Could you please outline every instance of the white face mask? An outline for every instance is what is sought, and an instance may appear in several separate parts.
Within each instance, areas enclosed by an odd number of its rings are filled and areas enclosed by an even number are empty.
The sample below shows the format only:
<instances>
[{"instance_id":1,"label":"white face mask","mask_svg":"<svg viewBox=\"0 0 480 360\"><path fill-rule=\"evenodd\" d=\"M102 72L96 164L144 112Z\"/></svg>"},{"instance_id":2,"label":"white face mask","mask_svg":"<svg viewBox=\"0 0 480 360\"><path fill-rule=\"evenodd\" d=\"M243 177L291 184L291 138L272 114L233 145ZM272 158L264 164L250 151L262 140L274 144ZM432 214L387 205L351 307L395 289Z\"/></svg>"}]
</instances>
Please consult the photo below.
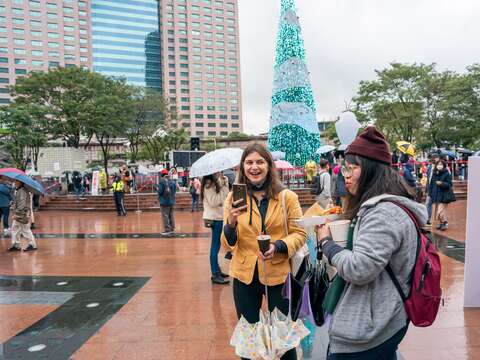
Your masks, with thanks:
<instances>
[{"instance_id":1,"label":"white face mask","mask_svg":"<svg viewBox=\"0 0 480 360\"><path fill-rule=\"evenodd\" d=\"M437 171L438 170L440 171L444 169L444 166L442 165L438 165L437 167Z\"/></svg>"}]
</instances>

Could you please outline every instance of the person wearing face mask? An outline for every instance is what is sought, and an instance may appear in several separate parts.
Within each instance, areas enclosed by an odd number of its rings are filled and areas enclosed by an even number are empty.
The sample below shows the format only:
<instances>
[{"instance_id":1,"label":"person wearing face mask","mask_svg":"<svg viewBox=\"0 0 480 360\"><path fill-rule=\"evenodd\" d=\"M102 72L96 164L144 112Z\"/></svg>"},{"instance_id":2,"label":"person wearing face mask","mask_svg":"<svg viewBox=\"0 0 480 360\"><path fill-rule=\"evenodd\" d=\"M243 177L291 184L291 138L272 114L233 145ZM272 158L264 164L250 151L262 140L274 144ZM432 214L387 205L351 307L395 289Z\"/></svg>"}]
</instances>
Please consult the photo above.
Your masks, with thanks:
<instances>
[{"instance_id":1,"label":"person wearing face mask","mask_svg":"<svg viewBox=\"0 0 480 360\"><path fill-rule=\"evenodd\" d=\"M302 212L297 195L292 191L284 189L280 181L271 155L262 144L252 144L245 149L241 159L237 182L248 185L247 203L243 204L243 198L233 203L233 196L230 192L224 205L224 226L221 240L224 247L233 253L230 269L230 275L233 279L233 295L238 319L242 316L251 324L259 322L259 315L266 284L268 288L268 308L271 312L275 308L288 315L288 301L282 297L282 288L288 274L291 270L289 260L306 242L306 232L296 224L295 220L301 218ZM262 234L268 235L272 238L269 248L263 255L259 250L257 237ZM282 355L281 360L293 360L297 359L295 348ZM286 210L287 218L285 219L283 209ZM289 232L285 232L285 221Z\"/></svg>"},{"instance_id":2,"label":"person wearing face mask","mask_svg":"<svg viewBox=\"0 0 480 360\"><path fill-rule=\"evenodd\" d=\"M328 360L392 360L396 359L396 351L408 328L408 318L400 295L386 270L386 265L390 266L404 293L408 293L410 289L409 280L416 258L418 236L416 227L405 208L415 217L420 226L424 225L427 219L427 212L425 206L414 201L414 192L391 166L390 148L383 134L374 127L369 127L350 144L346 151L345 163L341 171L345 178L347 193L344 209L346 218L351 220L349 235L353 241L351 247L343 248L334 242L328 224L317 228L317 237L323 252L332 266L336 267L338 276L345 281L345 285L330 304L328 311L331 315L329 323L329 347Z\"/></svg>"},{"instance_id":3,"label":"person wearing face mask","mask_svg":"<svg viewBox=\"0 0 480 360\"><path fill-rule=\"evenodd\" d=\"M438 160L435 165L430 183L429 184L429 190L428 190L431 201L435 209L433 212L436 216L439 223L437 226L437 230L445 231L448 227L448 216L447 212L449 203L456 200L452 188L452 177L448 169L444 160Z\"/></svg>"}]
</instances>

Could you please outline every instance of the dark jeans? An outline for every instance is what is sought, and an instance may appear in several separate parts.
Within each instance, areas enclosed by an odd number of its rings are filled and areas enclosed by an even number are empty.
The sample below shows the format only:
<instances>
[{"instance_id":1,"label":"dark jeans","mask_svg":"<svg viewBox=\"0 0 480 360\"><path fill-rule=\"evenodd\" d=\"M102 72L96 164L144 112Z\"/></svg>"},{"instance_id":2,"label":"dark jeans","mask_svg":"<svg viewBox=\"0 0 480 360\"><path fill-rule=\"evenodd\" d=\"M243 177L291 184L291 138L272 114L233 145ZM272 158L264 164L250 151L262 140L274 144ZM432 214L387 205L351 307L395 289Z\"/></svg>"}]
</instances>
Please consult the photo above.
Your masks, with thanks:
<instances>
[{"instance_id":1,"label":"dark jeans","mask_svg":"<svg viewBox=\"0 0 480 360\"><path fill-rule=\"evenodd\" d=\"M9 216L10 208L8 207L0 207L0 217L2 217L3 221L3 229L8 229L9 227Z\"/></svg>"},{"instance_id":2,"label":"dark jeans","mask_svg":"<svg viewBox=\"0 0 480 360\"><path fill-rule=\"evenodd\" d=\"M389 339L375 348L366 351L354 353L331 353L327 356L327 360L397 360L396 353L398 346L403 339L408 329L408 324Z\"/></svg>"},{"instance_id":3,"label":"dark jeans","mask_svg":"<svg viewBox=\"0 0 480 360\"><path fill-rule=\"evenodd\" d=\"M427 195L426 204L428 216L428 221L432 222L432 202L431 197Z\"/></svg>"},{"instance_id":4,"label":"dark jeans","mask_svg":"<svg viewBox=\"0 0 480 360\"><path fill-rule=\"evenodd\" d=\"M233 294L238 319L243 315L248 322L252 324L259 321L259 311L261 307L263 296L265 292L265 286L261 284L258 278L258 272L256 268L254 278L251 284L247 285L236 279L233 279ZM283 286L283 284L275 286L268 286L269 311L273 311L275 307L285 314L288 314L289 308L288 300L284 299L281 294ZM290 350L281 357L282 360L297 360L296 349Z\"/></svg>"},{"instance_id":5,"label":"dark jeans","mask_svg":"<svg viewBox=\"0 0 480 360\"><path fill-rule=\"evenodd\" d=\"M173 206L168 206L162 205L160 206L161 210L162 218L164 226L164 231L167 232L173 232L175 229L174 208Z\"/></svg>"},{"instance_id":6,"label":"dark jeans","mask_svg":"<svg viewBox=\"0 0 480 360\"><path fill-rule=\"evenodd\" d=\"M124 205L124 193L122 192L114 192L114 197L117 213L118 215L122 215L126 214L126 211Z\"/></svg>"},{"instance_id":7,"label":"dark jeans","mask_svg":"<svg viewBox=\"0 0 480 360\"><path fill-rule=\"evenodd\" d=\"M84 195L84 189L81 185L77 187L77 186L74 187L75 195L77 200L81 199L80 198L80 196Z\"/></svg>"},{"instance_id":8,"label":"dark jeans","mask_svg":"<svg viewBox=\"0 0 480 360\"><path fill-rule=\"evenodd\" d=\"M218 261L218 255L220 248L221 244L220 240L223 227L223 220L214 220L213 223L211 230L212 230L212 238L210 250L210 261L211 271L212 275L216 275L221 273Z\"/></svg>"},{"instance_id":9,"label":"dark jeans","mask_svg":"<svg viewBox=\"0 0 480 360\"><path fill-rule=\"evenodd\" d=\"M197 194L193 194L191 195L192 199L192 210L193 212L196 208L198 211L199 203L199 195Z\"/></svg>"}]
</instances>

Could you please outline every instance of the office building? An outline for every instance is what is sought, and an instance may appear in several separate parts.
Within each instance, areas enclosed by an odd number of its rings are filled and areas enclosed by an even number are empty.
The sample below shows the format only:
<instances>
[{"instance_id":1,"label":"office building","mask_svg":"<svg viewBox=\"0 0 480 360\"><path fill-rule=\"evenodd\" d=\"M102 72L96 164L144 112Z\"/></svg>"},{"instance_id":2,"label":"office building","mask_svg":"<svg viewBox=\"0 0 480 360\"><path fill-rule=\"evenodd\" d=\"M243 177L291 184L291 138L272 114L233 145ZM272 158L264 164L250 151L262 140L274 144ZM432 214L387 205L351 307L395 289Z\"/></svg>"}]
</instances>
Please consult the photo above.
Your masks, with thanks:
<instances>
[{"instance_id":1,"label":"office building","mask_svg":"<svg viewBox=\"0 0 480 360\"><path fill-rule=\"evenodd\" d=\"M56 67L80 66L91 67L90 18L90 0L79 1L73 0L2 0L0 4L0 104L6 104L10 102L7 86L15 83L17 77L25 75L31 71L48 71L49 68Z\"/></svg>"},{"instance_id":2,"label":"office building","mask_svg":"<svg viewBox=\"0 0 480 360\"><path fill-rule=\"evenodd\" d=\"M161 91L160 53L158 9L157 0L92 0L92 30L93 70L108 76L123 77L132 85L145 86Z\"/></svg>"},{"instance_id":3,"label":"office building","mask_svg":"<svg viewBox=\"0 0 480 360\"><path fill-rule=\"evenodd\" d=\"M162 71L162 82L163 90L171 105L176 107L178 115L178 126L187 129L194 136L204 137L225 136L232 132L242 132L242 114L240 68L238 13L237 0L159 0Z\"/></svg>"}]
</instances>

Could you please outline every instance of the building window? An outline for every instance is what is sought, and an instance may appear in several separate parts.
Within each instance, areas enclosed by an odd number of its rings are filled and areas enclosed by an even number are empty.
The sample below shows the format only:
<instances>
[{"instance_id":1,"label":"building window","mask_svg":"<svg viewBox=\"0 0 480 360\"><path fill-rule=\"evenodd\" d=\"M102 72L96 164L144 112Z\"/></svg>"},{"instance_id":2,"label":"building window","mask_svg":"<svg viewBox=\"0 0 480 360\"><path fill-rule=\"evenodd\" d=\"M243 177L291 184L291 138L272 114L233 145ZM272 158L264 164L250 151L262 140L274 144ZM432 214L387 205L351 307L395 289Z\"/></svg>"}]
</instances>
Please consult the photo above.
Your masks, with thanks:
<instances>
[{"instance_id":1,"label":"building window","mask_svg":"<svg viewBox=\"0 0 480 360\"><path fill-rule=\"evenodd\" d=\"M190 110L190 106L181 106L181 110L188 111L186 110Z\"/></svg>"},{"instance_id":2,"label":"building window","mask_svg":"<svg viewBox=\"0 0 480 360\"><path fill-rule=\"evenodd\" d=\"M204 115L202 114L195 114L195 118L198 119L203 119L204 117Z\"/></svg>"},{"instance_id":3,"label":"building window","mask_svg":"<svg viewBox=\"0 0 480 360\"><path fill-rule=\"evenodd\" d=\"M27 74L27 70L25 69L15 69L15 74L22 75L23 75Z\"/></svg>"},{"instance_id":4,"label":"building window","mask_svg":"<svg viewBox=\"0 0 480 360\"><path fill-rule=\"evenodd\" d=\"M195 125L197 127L203 127L204 125L204 124L200 122L196 122Z\"/></svg>"},{"instance_id":5,"label":"building window","mask_svg":"<svg viewBox=\"0 0 480 360\"><path fill-rule=\"evenodd\" d=\"M24 59L14 59L14 63L18 65L26 65L26 60Z\"/></svg>"},{"instance_id":6,"label":"building window","mask_svg":"<svg viewBox=\"0 0 480 360\"><path fill-rule=\"evenodd\" d=\"M9 79L7 78L0 78L0 83L4 84L8 84L9 83Z\"/></svg>"},{"instance_id":7,"label":"building window","mask_svg":"<svg viewBox=\"0 0 480 360\"><path fill-rule=\"evenodd\" d=\"M233 123L232 126L232 128L239 128L239 124L235 123Z\"/></svg>"}]
</instances>

